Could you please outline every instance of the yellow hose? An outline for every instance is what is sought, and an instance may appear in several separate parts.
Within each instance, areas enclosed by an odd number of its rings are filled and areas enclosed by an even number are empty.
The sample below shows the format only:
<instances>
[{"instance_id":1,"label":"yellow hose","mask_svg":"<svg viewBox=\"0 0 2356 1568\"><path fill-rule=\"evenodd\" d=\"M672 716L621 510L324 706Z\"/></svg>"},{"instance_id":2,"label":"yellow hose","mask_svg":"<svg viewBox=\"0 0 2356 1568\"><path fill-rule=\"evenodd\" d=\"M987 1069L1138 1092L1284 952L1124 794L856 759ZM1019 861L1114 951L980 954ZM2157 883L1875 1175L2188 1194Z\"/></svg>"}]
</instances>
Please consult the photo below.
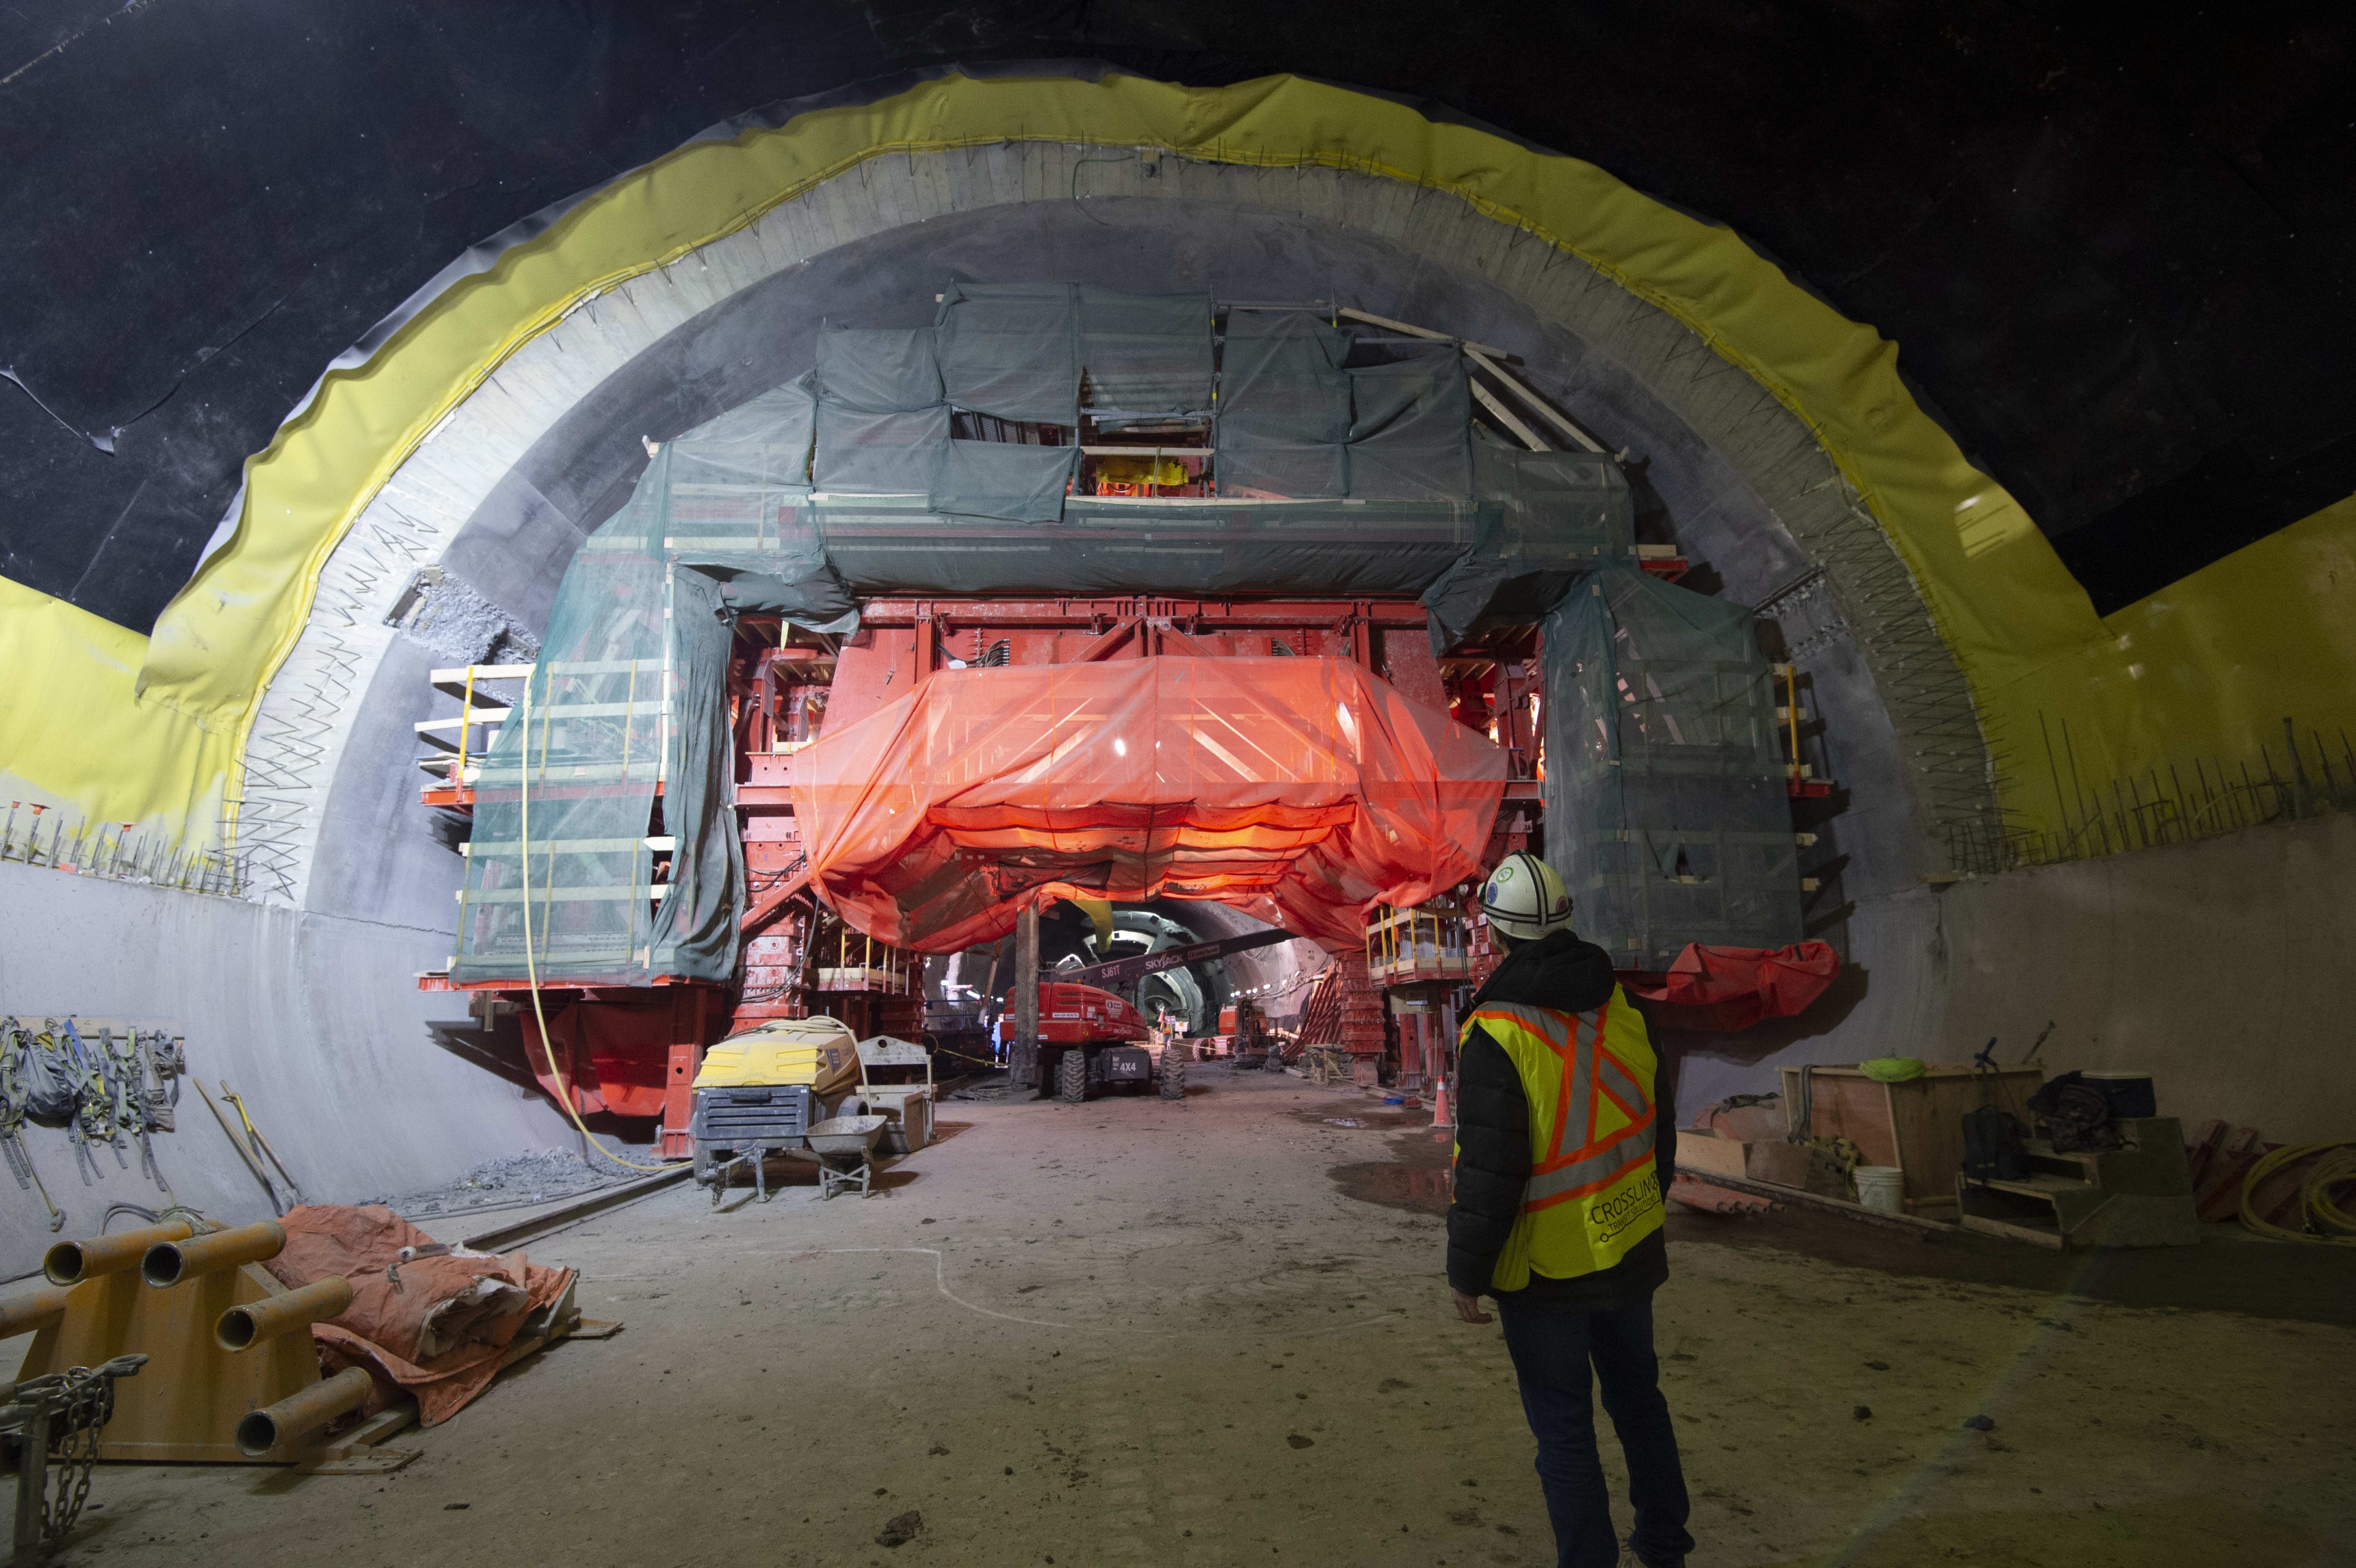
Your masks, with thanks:
<instances>
[{"instance_id":1,"label":"yellow hose","mask_svg":"<svg viewBox=\"0 0 2356 1568\"><path fill-rule=\"evenodd\" d=\"M519 845L523 874L522 904L528 978L543 1051L558 1085L560 1104L581 1134L584 1143L616 1164L646 1172L659 1172L671 1168L664 1165L644 1165L620 1157L596 1143L574 1105L573 1093L557 1064L538 984L530 914L529 807L530 769L529 744L529 712L531 685L527 679L519 716L524 741L519 775Z\"/></svg>"},{"instance_id":2,"label":"yellow hose","mask_svg":"<svg viewBox=\"0 0 2356 1568\"><path fill-rule=\"evenodd\" d=\"M2286 1146L2262 1157L2245 1176L2240 1195L2240 1220L2245 1230L2275 1239L2346 1246L2356 1245L2356 1216L2340 1207L2332 1194L2342 1186L2356 1186L2356 1140L2337 1140ZM2310 1234L2276 1225L2258 1217L2252 1208L2252 1196L2260 1183L2275 1172L2311 1156L2315 1163L2301 1182L2299 1212L2321 1234Z\"/></svg>"}]
</instances>

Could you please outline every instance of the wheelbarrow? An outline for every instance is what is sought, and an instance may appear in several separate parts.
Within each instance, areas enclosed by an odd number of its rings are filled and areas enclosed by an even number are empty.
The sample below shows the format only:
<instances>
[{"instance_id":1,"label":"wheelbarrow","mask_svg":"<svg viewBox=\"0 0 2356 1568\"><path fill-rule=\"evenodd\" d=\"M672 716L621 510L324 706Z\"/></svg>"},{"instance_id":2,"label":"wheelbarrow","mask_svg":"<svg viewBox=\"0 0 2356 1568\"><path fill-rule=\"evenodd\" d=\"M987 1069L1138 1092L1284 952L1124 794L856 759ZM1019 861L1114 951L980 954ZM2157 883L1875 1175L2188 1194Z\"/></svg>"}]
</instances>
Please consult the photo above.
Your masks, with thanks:
<instances>
[{"instance_id":1,"label":"wheelbarrow","mask_svg":"<svg viewBox=\"0 0 2356 1568\"><path fill-rule=\"evenodd\" d=\"M845 1190L856 1190L864 1197L871 1189L873 1169L871 1156L888 1124L888 1118L878 1114L832 1117L811 1125L805 1136L805 1147L786 1150L792 1157L814 1161L819 1165L820 1197L828 1200Z\"/></svg>"}]
</instances>

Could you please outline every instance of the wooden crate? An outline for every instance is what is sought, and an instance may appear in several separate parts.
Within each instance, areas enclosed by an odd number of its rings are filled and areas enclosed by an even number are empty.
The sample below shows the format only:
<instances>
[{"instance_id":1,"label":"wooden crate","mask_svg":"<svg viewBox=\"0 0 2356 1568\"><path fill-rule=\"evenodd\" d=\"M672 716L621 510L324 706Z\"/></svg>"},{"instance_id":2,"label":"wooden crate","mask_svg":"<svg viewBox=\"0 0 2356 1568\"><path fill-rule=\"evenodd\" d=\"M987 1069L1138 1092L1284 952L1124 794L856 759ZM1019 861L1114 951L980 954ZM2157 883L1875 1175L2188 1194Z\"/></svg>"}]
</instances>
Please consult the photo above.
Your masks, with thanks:
<instances>
[{"instance_id":1,"label":"wooden crate","mask_svg":"<svg viewBox=\"0 0 2356 1568\"><path fill-rule=\"evenodd\" d=\"M1810 1071L1812 1100L1811 1136L1847 1136L1860 1148L1864 1164L1898 1167L1903 1174L1902 1193L1908 1211L1954 1209L1954 1186L1965 1155L1962 1116L1987 1103L2029 1122L2028 1101L2043 1084L2041 1068L2007 1067L1984 1074L1966 1065L1933 1065L1918 1079L1894 1084L1879 1083L1854 1066L1816 1066ZM1800 1069L1781 1068L1783 1104L1797 1104Z\"/></svg>"},{"instance_id":2,"label":"wooden crate","mask_svg":"<svg viewBox=\"0 0 2356 1568\"><path fill-rule=\"evenodd\" d=\"M887 1085L867 1085L861 1089L873 1112L888 1117L883 1141L886 1152L895 1155L910 1154L927 1146L933 1140L933 1086L929 1084Z\"/></svg>"}]
</instances>

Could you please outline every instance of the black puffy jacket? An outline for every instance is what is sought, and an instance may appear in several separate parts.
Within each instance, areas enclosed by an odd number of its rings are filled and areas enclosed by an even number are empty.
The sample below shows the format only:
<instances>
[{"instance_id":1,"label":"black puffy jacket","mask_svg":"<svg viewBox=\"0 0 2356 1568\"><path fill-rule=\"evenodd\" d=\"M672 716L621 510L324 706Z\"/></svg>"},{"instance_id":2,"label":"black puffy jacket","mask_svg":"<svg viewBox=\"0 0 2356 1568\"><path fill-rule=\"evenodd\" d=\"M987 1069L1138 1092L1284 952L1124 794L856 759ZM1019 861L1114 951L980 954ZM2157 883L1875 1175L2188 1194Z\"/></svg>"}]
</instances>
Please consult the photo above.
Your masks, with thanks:
<instances>
[{"instance_id":1,"label":"black puffy jacket","mask_svg":"<svg viewBox=\"0 0 2356 1568\"><path fill-rule=\"evenodd\" d=\"M1519 1212L1531 1165L1528 1104L1518 1073L1505 1050L1475 1025L1459 1055L1454 1200L1448 1214L1447 1270L1453 1289L1533 1307L1581 1311L1644 1297L1667 1278L1665 1243L1660 1230L1643 1239L1610 1268L1566 1280L1534 1274L1525 1289L1505 1293L1491 1290L1491 1274ZM1608 954L1565 929L1511 951L1473 999L1473 1008L1491 1002L1512 1003L1572 1012L1590 1010L1609 999L1615 978ZM1674 1115L1656 1117L1656 1167L1664 1193L1674 1174ZM1654 1084L1655 1104L1674 1105L1672 1086L1664 1082Z\"/></svg>"}]
</instances>

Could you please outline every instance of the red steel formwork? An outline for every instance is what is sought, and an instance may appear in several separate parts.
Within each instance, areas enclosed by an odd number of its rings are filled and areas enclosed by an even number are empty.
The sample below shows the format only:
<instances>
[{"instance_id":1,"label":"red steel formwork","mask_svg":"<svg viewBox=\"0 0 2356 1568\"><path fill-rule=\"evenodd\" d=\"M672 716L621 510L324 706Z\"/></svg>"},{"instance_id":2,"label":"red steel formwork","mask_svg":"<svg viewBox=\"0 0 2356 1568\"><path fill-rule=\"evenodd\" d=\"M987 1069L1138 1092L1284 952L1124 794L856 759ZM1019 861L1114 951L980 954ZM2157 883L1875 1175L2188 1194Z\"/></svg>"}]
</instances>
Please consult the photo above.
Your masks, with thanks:
<instances>
[{"instance_id":1,"label":"red steel formwork","mask_svg":"<svg viewBox=\"0 0 2356 1568\"><path fill-rule=\"evenodd\" d=\"M1112 599L873 600L858 636L839 644L746 616L729 677L736 755L734 803L747 871L739 981L543 990L552 1048L541 1041L522 987L477 987L521 999L530 1067L553 1095L560 1077L583 1112L659 1116L662 1153L684 1155L691 1080L705 1044L763 1019L830 1010L861 1032L917 1037L922 1002L911 945L947 951L1010 924L1016 907L1065 893L1128 899L1175 893L1220 899L1320 940L1339 955L1308 1006L1302 1040L1326 1035L1368 1068L1387 1050L1384 993L1365 973L1359 922L1368 902L1410 903L1480 877L1503 854L1535 841L1541 763L1532 719L1537 663L1531 640L1433 655L1420 606L1386 600L1228 601L1120 596ZM1822 955L1807 944L1787 955L1697 955L1692 974L1623 977L1732 1028L1740 1012L1786 1013L1830 978ZM975 881L989 896L947 901L948 919L910 920L939 899L903 862L928 852L936 882ZM1182 741L1184 768L1132 768L1114 740ZM1260 767L1229 742L1235 730L1275 739L1301 765ZM898 953L884 964L830 960L846 925ZM425 802L462 813L472 804L463 755ZM1001 764L974 763L972 735L992 733ZM897 804L913 818L922 802L923 827L877 828ZM986 714L972 694L999 691ZM1037 769L1028 797L1017 775Z\"/></svg>"}]
</instances>

